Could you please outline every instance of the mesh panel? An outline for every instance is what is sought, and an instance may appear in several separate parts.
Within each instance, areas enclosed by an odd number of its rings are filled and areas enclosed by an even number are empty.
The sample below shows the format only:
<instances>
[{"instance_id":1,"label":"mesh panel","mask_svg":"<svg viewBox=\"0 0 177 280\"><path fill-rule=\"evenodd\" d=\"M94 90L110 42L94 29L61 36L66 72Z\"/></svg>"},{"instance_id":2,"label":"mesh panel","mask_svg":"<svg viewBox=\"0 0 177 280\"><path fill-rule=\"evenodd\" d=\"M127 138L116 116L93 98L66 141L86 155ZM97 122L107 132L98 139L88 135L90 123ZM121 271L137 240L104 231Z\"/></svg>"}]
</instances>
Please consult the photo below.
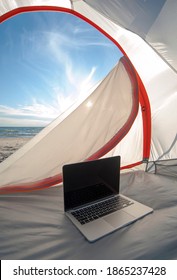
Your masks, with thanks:
<instances>
[{"instance_id":1,"label":"mesh panel","mask_svg":"<svg viewBox=\"0 0 177 280\"><path fill-rule=\"evenodd\" d=\"M170 176L177 177L177 159L172 159L174 160L161 160L154 162L155 166L155 173L157 174Z\"/></svg>"}]
</instances>

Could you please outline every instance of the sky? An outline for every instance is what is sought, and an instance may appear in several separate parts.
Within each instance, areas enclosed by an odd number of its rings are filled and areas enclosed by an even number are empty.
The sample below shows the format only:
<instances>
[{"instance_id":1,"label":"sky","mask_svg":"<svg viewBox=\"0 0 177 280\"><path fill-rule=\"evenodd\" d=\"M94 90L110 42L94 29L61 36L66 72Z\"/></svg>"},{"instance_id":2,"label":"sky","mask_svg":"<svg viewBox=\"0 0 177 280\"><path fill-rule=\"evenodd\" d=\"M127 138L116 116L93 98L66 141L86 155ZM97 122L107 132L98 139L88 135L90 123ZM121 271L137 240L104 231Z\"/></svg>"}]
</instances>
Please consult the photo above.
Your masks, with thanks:
<instances>
[{"instance_id":1,"label":"sky","mask_svg":"<svg viewBox=\"0 0 177 280\"><path fill-rule=\"evenodd\" d=\"M1 87L0 94L0 126L45 126L58 116L76 100L80 96L86 93L93 86L106 76L119 60L122 55L118 48L107 38L92 26L80 19L72 15L59 12L32 12L17 15L0 24L0 50L1 54L0 59L0 83Z\"/></svg>"}]
</instances>

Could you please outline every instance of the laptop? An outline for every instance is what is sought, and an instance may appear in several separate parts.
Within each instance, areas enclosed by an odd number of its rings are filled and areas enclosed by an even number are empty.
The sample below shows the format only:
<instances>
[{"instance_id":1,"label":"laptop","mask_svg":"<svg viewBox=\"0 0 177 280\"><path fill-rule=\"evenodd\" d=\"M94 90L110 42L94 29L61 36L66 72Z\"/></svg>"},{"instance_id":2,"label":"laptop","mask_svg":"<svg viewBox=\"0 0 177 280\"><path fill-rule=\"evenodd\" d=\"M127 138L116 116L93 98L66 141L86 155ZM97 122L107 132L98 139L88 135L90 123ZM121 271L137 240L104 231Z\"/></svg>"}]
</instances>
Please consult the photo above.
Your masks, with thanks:
<instances>
[{"instance_id":1,"label":"laptop","mask_svg":"<svg viewBox=\"0 0 177 280\"><path fill-rule=\"evenodd\" d=\"M63 166L64 205L64 210L66 215L86 238L88 241L92 242L98 239L139 219L152 212L153 209L127 197L119 193L120 169L120 156L116 156L114 157L104 158L96 160L69 164Z\"/></svg>"}]
</instances>

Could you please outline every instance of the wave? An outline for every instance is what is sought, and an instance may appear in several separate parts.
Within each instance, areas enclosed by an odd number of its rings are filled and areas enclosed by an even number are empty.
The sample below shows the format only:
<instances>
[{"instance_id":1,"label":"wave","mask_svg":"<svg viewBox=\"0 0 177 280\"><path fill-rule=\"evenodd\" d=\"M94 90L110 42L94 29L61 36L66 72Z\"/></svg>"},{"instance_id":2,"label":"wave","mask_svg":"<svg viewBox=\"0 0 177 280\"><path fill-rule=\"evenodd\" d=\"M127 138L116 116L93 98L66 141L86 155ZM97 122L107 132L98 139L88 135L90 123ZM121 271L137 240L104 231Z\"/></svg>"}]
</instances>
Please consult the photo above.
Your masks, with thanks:
<instances>
[{"instance_id":1,"label":"wave","mask_svg":"<svg viewBox=\"0 0 177 280\"><path fill-rule=\"evenodd\" d=\"M33 137L37 134L44 128L42 127L0 127L0 138L22 138L20 137L29 138Z\"/></svg>"}]
</instances>

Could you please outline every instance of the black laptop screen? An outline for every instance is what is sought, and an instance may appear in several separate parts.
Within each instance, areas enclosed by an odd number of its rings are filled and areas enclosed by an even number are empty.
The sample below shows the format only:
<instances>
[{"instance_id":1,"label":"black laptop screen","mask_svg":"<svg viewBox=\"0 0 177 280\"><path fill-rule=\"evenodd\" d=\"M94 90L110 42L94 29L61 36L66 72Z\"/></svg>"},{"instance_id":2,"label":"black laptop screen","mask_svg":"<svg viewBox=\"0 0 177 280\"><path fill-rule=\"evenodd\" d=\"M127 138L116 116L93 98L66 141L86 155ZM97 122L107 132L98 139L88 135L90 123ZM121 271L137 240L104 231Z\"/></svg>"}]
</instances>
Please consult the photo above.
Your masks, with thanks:
<instances>
[{"instance_id":1,"label":"black laptop screen","mask_svg":"<svg viewBox=\"0 0 177 280\"><path fill-rule=\"evenodd\" d=\"M119 188L120 166L120 156L112 157L91 161L71 164L63 166L63 173L64 195L64 201L65 211L69 210L74 208L100 199L105 198L111 195L119 193Z\"/></svg>"}]
</instances>

